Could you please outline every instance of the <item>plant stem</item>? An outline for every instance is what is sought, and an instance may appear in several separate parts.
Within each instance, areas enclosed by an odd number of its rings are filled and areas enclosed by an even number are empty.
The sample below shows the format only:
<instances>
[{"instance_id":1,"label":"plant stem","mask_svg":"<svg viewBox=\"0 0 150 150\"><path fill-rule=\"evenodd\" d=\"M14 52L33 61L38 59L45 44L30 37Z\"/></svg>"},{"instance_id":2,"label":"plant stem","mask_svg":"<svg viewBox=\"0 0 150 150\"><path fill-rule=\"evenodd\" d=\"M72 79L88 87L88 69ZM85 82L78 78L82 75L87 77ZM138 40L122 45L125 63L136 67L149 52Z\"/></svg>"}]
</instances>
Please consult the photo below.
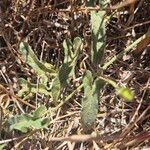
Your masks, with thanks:
<instances>
[{"instance_id":1,"label":"plant stem","mask_svg":"<svg viewBox=\"0 0 150 150\"><path fill-rule=\"evenodd\" d=\"M117 55L113 56L110 61L103 65L102 69L105 70L118 59L119 59L123 56L127 54L130 50L136 46L137 46L138 42L139 43L148 36L150 35L150 30L148 30L148 32L139 38L125 49L122 51Z\"/></svg>"}]
</instances>

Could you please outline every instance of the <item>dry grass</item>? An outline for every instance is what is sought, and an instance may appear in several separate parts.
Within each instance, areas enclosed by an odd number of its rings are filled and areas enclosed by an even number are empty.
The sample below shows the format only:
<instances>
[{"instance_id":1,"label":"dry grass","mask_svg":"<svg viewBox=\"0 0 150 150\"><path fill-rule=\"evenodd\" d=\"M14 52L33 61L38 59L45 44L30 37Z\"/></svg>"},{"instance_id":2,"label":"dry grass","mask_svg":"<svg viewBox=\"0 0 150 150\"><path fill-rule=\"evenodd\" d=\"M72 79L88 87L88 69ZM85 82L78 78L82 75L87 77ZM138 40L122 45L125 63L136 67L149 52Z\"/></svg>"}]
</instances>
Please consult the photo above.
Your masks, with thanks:
<instances>
[{"instance_id":1,"label":"dry grass","mask_svg":"<svg viewBox=\"0 0 150 150\"><path fill-rule=\"evenodd\" d=\"M24 0L1 0L0 5L0 86L0 144L7 143L6 149L67 149L71 150L80 149L80 150L87 149L140 149L146 147L150 147L150 63L150 48L148 44L150 43L150 38L148 37L142 41L129 53L109 67L104 73L107 77L114 79L118 84L127 86L135 91L135 96L133 102L126 102L117 97L112 87L106 85L101 94L101 100L99 104L99 113L91 135L84 135L80 122L81 100L83 95L81 91L77 93L66 103L57 108L56 113L51 115L52 121L50 125L45 129L32 131L26 135L16 131L8 132L4 125L5 120L11 116L25 112L30 113L35 109L37 100L38 105L44 104L47 108L54 107L48 98L37 94L36 97L31 97L29 100L25 101L17 97L16 94L19 90L19 86L17 82L19 77L23 77L32 81L37 82L37 76L29 67L20 60L20 56L17 50L19 42L26 37L39 59L51 63L57 68L61 65L63 58L63 51L62 42L67 37L72 39L77 36L81 36L84 42L83 53L78 64L77 78L75 84L70 85L70 91L68 88L68 93L72 92L78 84L78 78L83 69L89 67L85 57L89 54L91 37L88 11L85 9L84 2L75 0L74 1L68 0L32 0L28 1ZM104 62L108 62L112 56L116 55L138 38L147 32L150 25L150 0L137 0L136 2L121 8L116 13L107 24L107 29L106 52ZM119 0L112 0L112 5L118 4ZM108 9L108 15L116 11Z\"/></svg>"}]
</instances>

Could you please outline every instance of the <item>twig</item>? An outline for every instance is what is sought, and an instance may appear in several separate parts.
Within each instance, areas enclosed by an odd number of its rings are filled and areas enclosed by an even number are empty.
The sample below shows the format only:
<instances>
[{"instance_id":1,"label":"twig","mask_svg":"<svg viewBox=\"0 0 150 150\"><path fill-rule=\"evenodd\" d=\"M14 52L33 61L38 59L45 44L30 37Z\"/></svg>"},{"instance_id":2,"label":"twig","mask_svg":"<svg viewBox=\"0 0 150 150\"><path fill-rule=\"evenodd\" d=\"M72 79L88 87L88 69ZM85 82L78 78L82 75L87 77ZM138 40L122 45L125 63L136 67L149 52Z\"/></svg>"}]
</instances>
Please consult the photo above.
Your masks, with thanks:
<instances>
[{"instance_id":1,"label":"twig","mask_svg":"<svg viewBox=\"0 0 150 150\"><path fill-rule=\"evenodd\" d=\"M118 139L119 138L119 134L121 133L118 132L112 135L101 135L103 136L95 135L91 135L93 134L87 135L75 135L64 137L53 137L50 139L50 143L52 141L62 141L60 142L65 141L77 142L81 141L79 142L83 141L81 142L88 141L94 141L92 140L97 141L101 141L106 142Z\"/></svg>"},{"instance_id":2,"label":"twig","mask_svg":"<svg viewBox=\"0 0 150 150\"><path fill-rule=\"evenodd\" d=\"M142 117L144 113L145 114L150 108L150 106L146 109L145 110L140 116L137 120L137 117L139 113L139 111L141 107L143 100L146 90L145 90L143 94L139 104L133 116L130 121L130 122L127 126L122 133L122 137L125 137L131 130L134 126L136 122L137 123L141 118L141 115ZM147 89L150 81L150 78L147 83Z\"/></svg>"},{"instance_id":3,"label":"twig","mask_svg":"<svg viewBox=\"0 0 150 150\"><path fill-rule=\"evenodd\" d=\"M35 14L40 12L40 13L44 11L60 12L72 12L70 11L77 12L81 12L79 11L86 12L91 11L96 10L94 11L105 10L116 10L132 4L133 3L134 3L138 0L127 0L123 2L124 3L114 5L114 6L103 8L102 8L99 6L98 5L94 7L81 7L83 6L79 7L73 7L73 10L72 8L66 9L57 9L53 7L50 5L47 6L43 8L37 9L33 9L30 14L31 17L31 14Z\"/></svg>"},{"instance_id":4,"label":"twig","mask_svg":"<svg viewBox=\"0 0 150 150\"><path fill-rule=\"evenodd\" d=\"M76 92L78 92L83 86L83 84L81 84L81 85L68 96L67 96L65 100L60 102L56 107L52 109L52 111L56 111L63 105L71 99L74 94L76 94Z\"/></svg>"},{"instance_id":5,"label":"twig","mask_svg":"<svg viewBox=\"0 0 150 150\"><path fill-rule=\"evenodd\" d=\"M130 5L136 2L138 0L127 0L123 1L121 4L117 4L115 5L110 7L109 9L114 10L119 9L126 6Z\"/></svg>"},{"instance_id":6,"label":"twig","mask_svg":"<svg viewBox=\"0 0 150 150\"><path fill-rule=\"evenodd\" d=\"M150 27L148 31L148 32L139 38L125 49L119 53L119 54L112 57L110 61L103 65L102 69L105 70L118 59L119 59L123 56L127 54L130 50L137 46L138 42L139 43L148 36L150 35Z\"/></svg>"},{"instance_id":7,"label":"twig","mask_svg":"<svg viewBox=\"0 0 150 150\"><path fill-rule=\"evenodd\" d=\"M14 141L23 139L27 137L29 137L35 133L37 131L31 131L31 132L26 134L19 137L9 139L0 141L0 144L3 144L8 143Z\"/></svg>"}]
</instances>

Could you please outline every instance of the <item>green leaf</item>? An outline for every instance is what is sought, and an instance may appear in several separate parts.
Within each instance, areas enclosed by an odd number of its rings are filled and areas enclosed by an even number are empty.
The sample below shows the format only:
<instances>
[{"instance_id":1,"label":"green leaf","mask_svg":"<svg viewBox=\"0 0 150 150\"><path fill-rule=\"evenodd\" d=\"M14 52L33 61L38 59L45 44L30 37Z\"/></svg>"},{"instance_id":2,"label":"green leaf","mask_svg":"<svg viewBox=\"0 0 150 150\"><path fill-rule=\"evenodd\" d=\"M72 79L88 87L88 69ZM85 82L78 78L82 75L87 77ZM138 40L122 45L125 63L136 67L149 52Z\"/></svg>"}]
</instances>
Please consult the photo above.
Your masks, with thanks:
<instances>
[{"instance_id":1,"label":"green leaf","mask_svg":"<svg viewBox=\"0 0 150 150\"><path fill-rule=\"evenodd\" d=\"M59 75L59 79L61 86L62 87L66 87L68 83L69 78L71 77L73 73L72 72L72 67L70 63L63 63L61 67L60 66Z\"/></svg>"},{"instance_id":2,"label":"green leaf","mask_svg":"<svg viewBox=\"0 0 150 150\"><path fill-rule=\"evenodd\" d=\"M94 11L91 11L91 17L92 33L92 44L91 55L91 59L92 63L94 63L96 65L100 64L102 62L102 58L105 50L105 36L106 32L105 25L106 27L105 21L106 23L105 18L105 13L107 12L103 11L97 11L99 12Z\"/></svg>"},{"instance_id":3,"label":"green leaf","mask_svg":"<svg viewBox=\"0 0 150 150\"><path fill-rule=\"evenodd\" d=\"M0 150L6 150L4 149L6 145L7 144L0 144Z\"/></svg>"},{"instance_id":4,"label":"green leaf","mask_svg":"<svg viewBox=\"0 0 150 150\"><path fill-rule=\"evenodd\" d=\"M99 79L96 79L93 83L92 73L90 71L86 71L85 75L83 79L84 91L84 98L82 102L82 108L81 117L81 121L84 131L89 131L91 130L93 125L95 122L98 111L98 104L100 96L100 89L104 86L105 82L103 80Z\"/></svg>"},{"instance_id":5,"label":"green leaf","mask_svg":"<svg viewBox=\"0 0 150 150\"><path fill-rule=\"evenodd\" d=\"M75 78L75 69L77 62L80 52L80 51L82 48L82 41L80 37L76 37L73 42L73 58L71 64L72 67L71 74L69 74Z\"/></svg>"},{"instance_id":6,"label":"green leaf","mask_svg":"<svg viewBox=\"0 0 150 150\"><path fill-rule=\"evenodd\" d=\"M76 37L72 43L70 39L65 39L63 43L64 50L64 54L65 54L63 63L59 69L59 71L57 75L54 79L52 83L52 87L51 89L52 95L54 102L57 102L61 92L61 90L67 86L71 77L75 77L75 69L76 65L80 50L82 43L82 42L81 38L77 37Z\"/></svg>"},{"instance_id":7,"label":"green leaf","mask_svg":"<svg viewBox=\"0 0 150 150\"><path fill-rule=\"evenodd\" d=\"M52 86L51 91L53 100L55 104L57 104L60 94L62 88L65 88L68 84L68 82L72 74L72 66L71 68L70 63L63 63L62 66L61 66L57 76L55 77L52 83Z\"/></svg>"},{"instance_id":8,"label":"green leaf","mask_svg":"<svg viewBox=\"0 0 150 150\"><path fill-rule=\"evenodd\" d=\"M21 131L23 133L27 133L30 127L30 123L28 121L24 121L22 122L21 122L14 124L10 127L12 131L12 129L15 129Z\"/></svg>"},{"instance_id":9,"label":"green leaf","mask_svg":"<svg viewBox=\"0 0 150 150\"><path fill-rule=\"evenodd\" d=\"M49 124L50 120L46 118L42 119L44 118L39 118L41 119L31 120L25 120L21 122L16 123L12 125L11 124L11 129L15 129L20 131L24 133L28 132L30 128L31 129L38 129L43 128L47 126Z\"/></svg>"},{"instance_id":10,"label":"green leaf","mask_svg":"<svg viewBox=\"0 0 150 150\"><path fill-rule=\"evenodd\" d=\"M53 79L52 84L51 92L54 104L57 104L60 94L61 89L61 85L59 79L59 77L57 76Z\"/></svg>"},{"instance_id":11,"label":"green leaf","mask_svg":"<svg viewBox=\"0 0 150 150\"><path fill-rule=\"evenodd\" d=\"M92 89L93 80L92 73L88 70L87 70L84 75L83 81L84 91L85 95L88 95L89 91L93 90Z\"/></svg>"},{"instance_id":12,"label":"green leaf","mask_svg":"<svg viewBox=\"0 0 150 150\"><path fill-rule=\"evenodd\" d=\"M30 126L29 121L33 118L31 116L27 114L22 114L24 115L18 115L9 119L7 123L10 125L10 130L11 130L15 129L20 131L24 133L25 133L29 130L28 129Z\"/></svg>"},{"instance_id":13,"label":"green leaf","mask_svg":"<svg viewBox=\"0 0 150 150\"><path fill-rule=\"evenodd\" d=\"M110 0L99 0L99 3L103 9L107 6L108 3L110 3Z\"/></svg>"},{"instance_id":14,"label":"green leaf","mask_svg":"<svg viewBox=\"0 0 150 150\"><path fill-rule=\"evenodd\" d=\"M27 120L28 122L31 118L32 120L32 116L27 114L23 114L21 115L17 115L8 119L6 123L11 125L19 122L26 121Z\"/></svg>"},{"instance_id":15,"label":"green leaf","mask_svg":"<svg viewBox=\"0 0 150 150\"><path fill-rule=\"evenodd\" d=\"M19 78L18 81L19 85L21 86L21 90L18 91L18 96L21 97L28 95L30 93L34 94L37 93L43 94L47 96L51 96L51 92L49 90L46 86L47 85L45 85L41 83L40 82L37 88L37 84L30 83L24 79L23 78Z\"/></svg>"},{"instance_id":16,"label":"green leaf","mask_svg":"<svg viewBox=\"0 0 150 150\"><path fill-rule=\"evenodd\" d=\"M121 97L128 101L132 101L134 97L134 95L133 91L130 90L130 89L123 87L119 87L117 90L117 94Z\"/></svg>"},{"instance_id":17,"label":"green leaf","mask_svg":"<svg viewBox=\"0 0 150 150\"><path fill-rule=\"evenodd\" d=\"M79 51L82 44L82 41L80 37L76 37L75 39L74 37L73 46L73 50L75 55L77 55L77 54Z\"/></svg>"},{"instance_id":18,"label":"green leaf","mask_svg":"<svg viewBox=\"0 0 150 150\"><path fill-rule=\"evenodd\" d=\"M36 109L33 113L33 117L34 119L38 119L42 117L46 114L47 110L46 106L42 105L40 107Z\"/></svg>"},{"instance_id":19,"label":"green leaf","mask_svg":"<svg viewBox=\"0 0 150 150\"><path fill-rule=\"evenodd\" d=\"M70 71L69 75L71 76L74 75L74 69L76 65L80 50L82 43L82 41L80 37L76 37L73 42L73 45L70 39L63 40L65 41L63 43L65 56L63 64L61 68L64 68L60 71L67 70L67 73L69 69ZM71 69L68 68L72 67L71 68ZM65 74L68 75L68 73Z\"/></svg>"},{"instance_id":20,"label":"green leaf","mask_svg":"<svg viewBox=\"0 0 150 150\"><path fill-rule=\"evenodd\" d=\"M55 71L53 66L51 65L50 65L47 67L46 68L47 64L45 67L44 63L40 62L37 57L34 53L32 49L28 43L26 42L21 42L19 46L19 49L18 50L21 54L21 56L24 62L28 64L37 74L38 75L43 79L43 83L47 83L48 82L48 78L47 74L52 75L50 76L54 76L56 75L56 71Z\"/></svg>"},{"instance_id":21,"label":"green leaf","mask_svg":"<svg viewBox=\"0 0 150 150\"><path fill-rule=\"evenodd\" d=\"M73 45L70 39L65 39L63 43L64 51L65 56L64 57L64 63L67 63L72 61L73 53L72 51Z\"/></svg>"},{"instance_id":22,"label":"green leaf","mask_svg":"<svg viewBox=\"0 0 150 150\"><path fill-rule=\"evenodd\" d=\"M91 130L96 118L98 110L98 100L94 97L92 96L91 91L88 92L90 92L89 96L84 98L82 104L83 109L82 107L81 117L81 121L84 131L89 131Z\"/></svg>"},{"instance_id":23,"label":"green leaf","mask_svg":"<svg viewBox=\"0 0 150 150\"><path fill-rule=\"evenodd\" d=\"M105 81L99 78L95 79L92 89L93 90L93 94L97 94L99 98L100 91L99 93L99 91L103 88L106 83Z\"/></svg>"},{"instance_id":24,"label":"green leaf","mask_svg":"<svg viewBox=\"0 0 150 150\"><path fill-rule=\"evenodd\" d=\"M46 118L42 119L44 118L41 118L33 121L32 119L30 122L30 127L34 129L40 129L48 126L50 122L50 119Z\"/></svg>"},{"instance_id":25,"label":"green leaf","mask_svg":"<svg viewBox=\"0 0 150 150\"><path fill-rule=\"evenodd\" d=\"M9 127L10 130L18 130L24 133L25 133L32 129L38 129L43 128L49 125L50 121L50 119L48 118L42 118L45 114L47 110L45 106L39 106L41 107L37 108L33 114L33 115L26 114L18 115L8 119L5 123L6 126Z\"/></svg>"}]
</instances>

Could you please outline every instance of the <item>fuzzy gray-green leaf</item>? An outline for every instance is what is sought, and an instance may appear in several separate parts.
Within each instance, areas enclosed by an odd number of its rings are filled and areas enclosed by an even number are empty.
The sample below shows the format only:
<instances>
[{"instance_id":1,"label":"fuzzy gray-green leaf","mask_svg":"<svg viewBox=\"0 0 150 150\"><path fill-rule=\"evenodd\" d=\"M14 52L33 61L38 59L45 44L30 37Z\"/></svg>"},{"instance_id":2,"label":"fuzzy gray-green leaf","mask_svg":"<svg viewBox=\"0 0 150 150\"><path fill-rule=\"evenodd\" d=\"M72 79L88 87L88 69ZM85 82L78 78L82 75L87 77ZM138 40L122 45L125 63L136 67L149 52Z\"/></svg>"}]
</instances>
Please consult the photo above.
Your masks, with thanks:
<instances>
[{"instance_id":1,"label":"fuzzy gray-green leaf","mask_svg":"<svg viewBox=\"0 0 150 150\"><path fill-rule=\"evenodd\" d=\"M73 50L76 55L77 55L78 51L79 52L82 42L82 41L80 37L76 37L73 42Z\"/></svg>"},{"instance_id":2,"label":"fuzzy gray-green leaf","mask_svg":"<svg viewBox=\"0 0 150 150\"><path fill-rule=\"evenodd\" d=\"M33 117L34 119L38 119L42 117L46 114L47 110L47 109L45 105L42 105L36 109L33 113Z\"/></svg>"},{"instance_id":3,"label":"fuzzy gray-green leaf","mask_svg":"<svg viewBox=\"0 0 150 150\"><path fill-rule=\"evenodd\" d=\"M93 90L92 89L93 80L92 73L88 70L87 70L84 75L83 81L84 91L85 95L89 94L89 91Z\"/></svg>"},{"instance_id":4,"label":"fuzzy gray-green leaf","mask_svg":"<svg viewBox=\"0 0 150 150\"><path fill-rule=\"evenodd\" d=\"M83 80L84 90L84 96L85 96L82 102L82 108L81 117L81 121L84 131L90 131L95 122L98 111L98 104L100 96L100 90L104 85L105 84L103 80L97 79L93 82L90 82L94 79L92 79L92 75L90 71L87 71Z\"/></svg>"},{"instance_id":5,"label":"fuzzy gray-green leaf","mask_svg":"<svg viewBox=\"0 0 150 150\"><path fill-rule=\"evenodd\" d=\"M106 33L105 28L105 11L101 11L95 12L97 11L91 11L91 17L92 33L92 41L91 58L92 62L96 65L97 65L101 63L105 48L105 31Z\"/></svg>"},{"instance_id":6,"label":"fuzzy gray-green leaf","mask_svg":"<svg viewBox=\"0 0 150 150\"><path fill-rule=\"evenodd\" d=\"M72 49L73 45L70 39L65 39L63 43L64 52L65 56L64 57L64 61L62 62L66 63L71 62L73 55Z\"/></svg>"},{"instance_id":7,"label":"fuzzy gray-green leaf","mask_svg":"<svg viewBox=\"0 0 150 150\"><path fill-rule=\"evenodd\" d=\"M38 75L41 77L42 77L43 81L43 83L47 83L48 81L48 76L45 74L48 73L49 75L53 75L53 77L56 73L56 70L55 72L53 65L52 67L52 64L50 68L50 64L48 68L43 64L45 63L40 62L37 57L34 53L30 45L26 42L21 42L19 46L18 52L19 51L24 62L28 64L37 74Z\"/></svg>"}]
</instances>

